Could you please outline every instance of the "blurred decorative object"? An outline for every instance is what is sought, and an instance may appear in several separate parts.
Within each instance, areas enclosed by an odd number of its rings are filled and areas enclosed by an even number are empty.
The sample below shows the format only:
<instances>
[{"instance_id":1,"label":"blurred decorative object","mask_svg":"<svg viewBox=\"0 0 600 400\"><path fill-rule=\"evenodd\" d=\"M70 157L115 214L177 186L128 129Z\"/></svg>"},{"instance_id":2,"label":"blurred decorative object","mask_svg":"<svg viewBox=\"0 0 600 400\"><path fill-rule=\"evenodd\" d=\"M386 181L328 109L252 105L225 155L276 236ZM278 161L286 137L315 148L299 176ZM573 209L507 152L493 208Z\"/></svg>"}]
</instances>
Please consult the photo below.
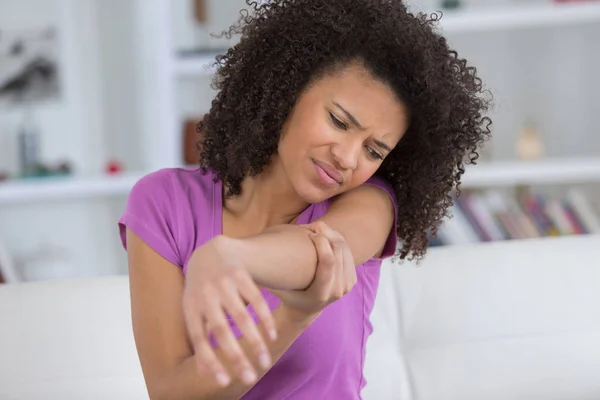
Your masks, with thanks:
<instances>
[{"instance_id":1,"label":"blurred decorative object","mask_svg":"<svg viewBox=\"0 0 600 400\"><path fill-rule=\"evenodd\" d=\"M190 118L192 119L187 119L184 123L183 153L183 157L185 165L193 165L198 164L199 158L196 145L201 135L197 131L197 126L198 122L201 118L196 119Z\"/></svg>"},{"instance_id":2,"label":"blurred decorative object","mask_svg":"<svg viewBox=\"0 0 600 400\"><path fill-rule=\"evenodd\" d=\"M72 169L71 164L67 161L62 161L64 162L59 162L54 171L55 174L70 174L72 173Z\"/></svg>"},{"instance_id":3,"label":"blurred decorative object","mask_svg":"<svg viewBox=\"0 0 600 400\"><path fill-rule=\"evenodd\" d=\"M123 170L123 165L120 161L116 160L113 159L108 162L106 166L106 173L110 175L115 175L121 173Z\"/></svg>"},{"instance_id":4,"label":"blurred decorative object","mask_svg":"<svg viewBox=\"0 0 600 400\"><path fill-rule=\"evenodd\" d=\"M194 0L194 16L197 22L201 23L205 23L207 19L208 14L207 10L208 4L208 0Z\"/></svg>"},{"instance_id":5,"label":"blurred decorative object","mask_svg":"<svg viewBox=\"0 0 600 400\"><path fill-rule=\"evenodd\" d=\"M48 164L38 163L32 166L32 168L25 173L20 174L19 178L42 178L49 177L66 176L72 174L72 169L71 164L67 161L62 161L52 164Z\"/></svg>"},{"instance_id":6,"label":"blurred decorative object","mask_svg":"<svg viewBox=\"0 0 600 400\"><path fill-rule=\"evenodd\" d=\"M24 177L47 175L50 170L41 166L40 155L40 130L35 121L34 106L40 102L57 98L59 94L59 85L57 61L58 55L57 35L53 28L25 30L8 30L0 29L0 104L5 103L23 110L22 120L17 129L20 174Z\"/></svg>"},{"instance_id":7,"label":"blurred decorative object","mask_svg":"<svg viewBox=\"0 0 600 400\"><path fill-rule=\"evenodd\" d=\"M442 8L447 9L457 9L457 8L461 7L461 1L459 0L442 0L442 5L441 3Z\"/></svg>"},{"instance_id":8,"label":"blurred decorative object","mask_svg":"<svg viewBox=\"0 0 600 400\"><path fill-rule=\"evenodd\" d=\"M20 278L16 270L15 265L12 258L8 252L7 248L0 241L0 276L4 283L16 283L22 280Z\"/></svg>"},{"instance_id":9,"label":"blurred decorative object","mask_svg":"<svg viewBox=\"0 0 600 400\"><path fill-rule=\"evenodd\" d=\"M25 101L32 102L58 98L60 91L58 68L58 47L56 31L52 28L25 30L6 30L0 28L0 100L7 100L12 103L20 104Z\"/></svg>"},{"instance_id":10,"label":"blurred decorative object","mask_svg":"<svg viewBox=\"0 0 600 400\"><path fill-rule=\"evenodd\" d=\"M0 182L2 182L8 180L10 178L10 174L8 172L4 171L0 171Z\"/></svg>"},{"instance_id":11,"label":"blurred decorative object","mask_svg":"<svg viewBox=\"0 0 600 400\"><path fill-rule=\"evenodd\" d=\"M30 105L26 105L26 114L18 130L19 163L21 174L24 176L36 175L38 171L40 163L39 159L40 141L40 133L32 115L30 115L31 111Z\"/></svg>"},{"instance_id":12,"label":"blurred decorative object","mask_svg":"<svg viewBox=\"0 0 600 400\"><path fill-rule=\"evenodd\" d=\"M516 151L518 159L525 161L538 160L544 156L545 148L540 133L530 124L526 124L524 128L518 135L516 143Z\"/></svg>"}]
</instances>

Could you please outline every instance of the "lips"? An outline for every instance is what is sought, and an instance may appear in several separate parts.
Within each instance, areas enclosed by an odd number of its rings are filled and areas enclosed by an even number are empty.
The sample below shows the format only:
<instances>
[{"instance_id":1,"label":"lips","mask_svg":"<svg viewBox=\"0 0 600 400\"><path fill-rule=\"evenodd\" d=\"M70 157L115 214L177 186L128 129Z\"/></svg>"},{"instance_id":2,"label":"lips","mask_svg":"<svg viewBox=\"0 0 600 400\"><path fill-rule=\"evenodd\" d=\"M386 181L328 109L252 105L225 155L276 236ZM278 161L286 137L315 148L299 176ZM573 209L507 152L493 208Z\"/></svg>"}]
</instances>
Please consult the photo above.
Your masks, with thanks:
<instances>
[{"instance_id":1,"label":"lips","mask_svg":"<svg viewBox=\"0 0 600 400\"><path fill-rule=\"evenodd\" d=\"M331 179L335 180L338 184L342 184L343 180L343 176L339 170L328 164L317 160L313 160L313 162L325 172Z\"/></svg>"}]
</instances>

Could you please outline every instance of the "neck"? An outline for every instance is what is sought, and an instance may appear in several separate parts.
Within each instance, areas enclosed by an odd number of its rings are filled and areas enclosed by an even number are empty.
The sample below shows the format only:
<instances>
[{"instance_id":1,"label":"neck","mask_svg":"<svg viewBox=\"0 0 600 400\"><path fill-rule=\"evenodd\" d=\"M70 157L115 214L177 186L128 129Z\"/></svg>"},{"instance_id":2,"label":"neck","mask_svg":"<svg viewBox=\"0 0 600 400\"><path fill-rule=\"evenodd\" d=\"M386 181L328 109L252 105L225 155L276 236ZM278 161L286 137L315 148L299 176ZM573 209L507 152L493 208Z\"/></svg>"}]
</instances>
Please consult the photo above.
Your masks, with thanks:
<instances>
[{"instance_id":1,"label":"neck","mask_svg":"<svg viewBox=\"0 0 600 400\"><path fill-rule=\"evenodd\" d=\"M242 183L240 195L226 199L224 203L224 208L237 222L250 224L260 232L270 226L295 222L300 213L309 205L299 198L282 168L274 160L272 164L268 166L258 175L254 177L246 177Z\"/></svg>"}]
</instances>

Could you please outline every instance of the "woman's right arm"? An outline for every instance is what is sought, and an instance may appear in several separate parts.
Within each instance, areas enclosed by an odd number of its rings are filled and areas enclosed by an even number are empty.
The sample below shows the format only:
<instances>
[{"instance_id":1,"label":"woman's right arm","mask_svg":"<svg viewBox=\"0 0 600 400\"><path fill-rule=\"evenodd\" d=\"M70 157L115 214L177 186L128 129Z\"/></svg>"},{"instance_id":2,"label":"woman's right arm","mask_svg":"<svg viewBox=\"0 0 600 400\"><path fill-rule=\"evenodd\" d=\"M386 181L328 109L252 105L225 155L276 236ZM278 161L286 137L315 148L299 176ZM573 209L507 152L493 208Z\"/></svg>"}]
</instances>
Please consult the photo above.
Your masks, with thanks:
<instances>
[{"instance_id":1,"label":"woman's right arm","mask_svg":"<svg viewBox=\"0 0 600 400\"><path fill-rule=\"evenodd\" d=\"M127 236L132 316L134 337L150 399L237 399L249 390L255 383L247 384L240 380L239 360L232 360L227 357L217 348L215 354L233 380L228 386L224 387L217 384L213 375L208 371L199 372L188 335L182 307L182 300L184 289L184 278L181 269L163 258L129 229L127 229ZM265 339L272 363L277 361L316 316L310 317L280 305L273 313L278 337L273 341ZM242 337L239 342L245 354L255 353L255 344L250 344L247 339ZM259 366L256 357L247 357L253 364L253 370L258 372L258 379L268 370Z\"/></svg>"}]
</instances>

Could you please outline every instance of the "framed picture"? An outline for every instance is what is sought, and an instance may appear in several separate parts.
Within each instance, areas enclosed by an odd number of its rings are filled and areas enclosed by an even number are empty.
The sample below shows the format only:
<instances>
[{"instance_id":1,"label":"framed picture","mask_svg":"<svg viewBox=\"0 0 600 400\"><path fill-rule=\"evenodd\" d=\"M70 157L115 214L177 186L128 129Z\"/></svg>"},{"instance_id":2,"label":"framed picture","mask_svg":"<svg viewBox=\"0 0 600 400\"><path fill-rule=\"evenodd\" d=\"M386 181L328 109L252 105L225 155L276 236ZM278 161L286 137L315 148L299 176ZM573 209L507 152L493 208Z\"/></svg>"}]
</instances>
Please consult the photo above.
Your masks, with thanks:
<instances>
[{"instance_id":1,"label":"framed picture","mask_svg":"<svg viewBox=\"0 0 600 400\"><path fill-rule=\"evenodd\" d=\"M0 25L0 105L6 105L21 104L25 102L37 102L56 99L60 94L59 69L59 51L57 33L56 29L49 27L22 29L4 29Z\"/></svg>"}]
</instances>

